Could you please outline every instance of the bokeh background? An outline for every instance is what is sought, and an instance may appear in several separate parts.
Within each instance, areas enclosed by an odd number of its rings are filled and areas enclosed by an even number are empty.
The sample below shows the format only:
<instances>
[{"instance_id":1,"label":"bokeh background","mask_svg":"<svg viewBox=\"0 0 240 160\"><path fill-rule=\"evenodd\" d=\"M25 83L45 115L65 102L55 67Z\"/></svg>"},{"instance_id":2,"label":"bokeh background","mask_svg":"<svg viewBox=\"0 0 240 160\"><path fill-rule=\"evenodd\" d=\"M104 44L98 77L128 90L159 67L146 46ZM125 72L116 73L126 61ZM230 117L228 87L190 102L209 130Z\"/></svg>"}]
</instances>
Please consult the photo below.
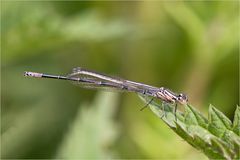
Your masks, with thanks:
<instances>
[{"instance_id":1,"label":"bokeh background","mask_svg":"<svg viewBox=\"0 0 240 160\"><path fill-rule=\"evenodd\" d=\"M1 123L1 158L91 158L96 159L115 158L128 159L132 158L207 159L204 155L190 146L172 131L148 109L141 112L139 110L144 104L134 93L114 93L83 89L64 81L56 80L27 78L23 76L23 71L32 71L63 75L71 73L72 68L80 66L86 68L159 87L164 86L178 92L185 92L189 97L189 102L206 116L209 104L214 105L231 119L237 104L239 104L239 72L238 68L239 60L239 3L235 1L193 2L136 1L132 2L83 2L13 2L1 1Z\"/></svg>"}]
</instances>

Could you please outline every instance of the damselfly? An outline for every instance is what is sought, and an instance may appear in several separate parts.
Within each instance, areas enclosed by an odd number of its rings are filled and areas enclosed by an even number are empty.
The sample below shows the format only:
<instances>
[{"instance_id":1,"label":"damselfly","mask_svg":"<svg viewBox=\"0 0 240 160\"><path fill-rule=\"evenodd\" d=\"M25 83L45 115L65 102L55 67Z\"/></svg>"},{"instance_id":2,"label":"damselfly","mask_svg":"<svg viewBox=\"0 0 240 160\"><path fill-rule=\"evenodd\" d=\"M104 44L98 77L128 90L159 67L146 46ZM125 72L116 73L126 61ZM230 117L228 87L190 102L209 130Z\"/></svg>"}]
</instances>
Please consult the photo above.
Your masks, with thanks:
<instances>
[{"instance_id":1,"label":"damselfly","mask_svg":"<svg viewBox=\"0 0 240 160\"><path fill-rule=\"evenodd\" d=\"M133 92L141 94L152 97L151 101L147 104L144 108L155 98L162 100L164 102L168 103L175 104L175 113L176 115L176 110L177 104L181 104L186 105L188 101L188 99L186 95L181 93L179 94L175 93L168 89L163 87L160 87L160 88L144 84L119 78L108 76L103 74L77 67L73 69L72 73L66 76L55 75L51 75L42 73L30 72L25 72L24 75L25 76L41 78L48 78L66 80L70 81L82 87L87 88L99 89L97 88L105 89L103 88L108 89L122 91Z\"/></svg>"}]
</instances>

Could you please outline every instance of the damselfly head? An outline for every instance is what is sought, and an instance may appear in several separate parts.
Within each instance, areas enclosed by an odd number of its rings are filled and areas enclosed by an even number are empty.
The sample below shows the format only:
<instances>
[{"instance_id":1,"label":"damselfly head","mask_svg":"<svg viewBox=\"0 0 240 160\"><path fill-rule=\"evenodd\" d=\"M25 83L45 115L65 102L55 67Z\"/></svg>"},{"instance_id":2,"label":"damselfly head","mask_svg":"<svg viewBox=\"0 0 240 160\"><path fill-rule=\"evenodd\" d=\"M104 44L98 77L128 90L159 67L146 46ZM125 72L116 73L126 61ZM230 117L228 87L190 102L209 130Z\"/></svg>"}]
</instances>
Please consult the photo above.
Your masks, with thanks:
<instances>
[{"instance_id":1,"label":"damselfly head","mask_svg":"<svg viewBox=\"0 0 240 160\"><path fill-rule=\"evenodd\" d=\"M188 101L188 97L186 95L181 93L181 94L178 95L178 102L183 105L186 105Z\"/></svg>"}]
</instances>

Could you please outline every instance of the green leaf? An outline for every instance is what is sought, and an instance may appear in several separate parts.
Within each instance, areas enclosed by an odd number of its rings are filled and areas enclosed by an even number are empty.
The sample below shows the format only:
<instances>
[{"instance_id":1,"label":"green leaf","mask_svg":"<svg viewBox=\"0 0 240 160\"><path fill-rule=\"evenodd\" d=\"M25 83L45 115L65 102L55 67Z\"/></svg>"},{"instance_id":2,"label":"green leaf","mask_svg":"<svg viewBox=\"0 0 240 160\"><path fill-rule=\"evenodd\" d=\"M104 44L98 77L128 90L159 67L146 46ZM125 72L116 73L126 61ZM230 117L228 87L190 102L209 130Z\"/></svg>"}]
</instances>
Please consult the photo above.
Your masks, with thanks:
<instances>
[{"instance_id":1,"label":"green leaf","mask_svg":"<svg viewBox=\"0 0 240 160\"><path fill-rule=\"evenodd\" d=\"M63 141L58 151L56 156L57 158L72 159L106 159L111 157L112 153L108 149L113 143L116 138L117 132L117 125L113 123L113 118L116 108L117 95L109 92L101 92L96 98L95 102L90 105L82 104L74 123L70 128L68 132L64 137Z\"/></svg>"},{"instance_id":2,"label":"green leaf","mask_svg":"<svg viewBox=\"0 0 240 160\"><path fill-rule=\"evenodd\" d=\"M190 105L186 105L185 110L185 122L190 125L190 124L194 125L193 124L197 125L197 124L204 128L207 128L208 124L208 120L195 109Z\"/></svg>"},{"instance_id":3,"label":"green leaf","mask_svg":"<svg viewBox=\"0 0 240 160\"><path fill-rule=\"evenodd\" d=\"M227 129L230 129L231 131L232 125L232 124L230 120L221 112L214 107L215 106L210 105L209 110L209 124L208 128L210 132L219 137L222 137Z\"/></svg>"},{"instance_id":4,"label":"green leaf","mask_svg":"<svg viewBox=\"0 0 240 160\"><path fill-rule=\"evenodd\" d=\"M198 145L194 145L196 144L194 143L193 142L194 137L190 134L188 132L186 128L187 127L183 125L185 124L181 125L178 125L180 124L176 123L176 130L173 130L179 135L190 144L194 147L198 148Z\"/></svg>"},{"instance_id":5,"label":"green leaf","mask_svg":"<svg viewBox=\"0 0 240 160\"><path fill-rule=\"evenodd\" d=\"M207 143L205 143L205 141L200 136L196 135L195 138L195 143L198 143L200 148L201 148L204 154L208 156L208 158L213 159L224 159L224 157L222 154L218 154L220 153L216 151L216 147L213 147L213 143L210 143L211 141Z\"/></svg>"},{"instance_id":6,"label":"green leaf","mask_svg":"<svg viewBox=\"0 0 240 160\"><path fill-rule=\"evenodd\" d=\"M233 130L239 137L240 135L240 108L238 105L237 107L234 115L233 126Z\"/></svg>"},{"instance_id":7,"label":"green leaf","mask_svg":"<svg viewBox=\"0 0 240 160\"><path fill-rule=\"evenodd\" d=\"M211 140L212 148L215 149L215 154L216 152L218 156L220 154L218 153L222 153L220 155L223 157L220 159L231 159L232 155L231 151L227 149L226 145L225 145L218 140L220 139L214 138L212 139ZM219 159L220 158L214 157L215 159Z\"/></svg>"},{"instance_id":8,"label":"green leaf","mask_svg":"<svg viewBox=\"0 0 240 160\"><path fill-rule=\"evenodd\" d=\"M224 114L211 105L210 104L209 111L209 119L206 118L198 111L191 105L186 105L184 113L177 110L177 115L175 118L174 109L175 106L167 103L160 104L156 101L154 101L149 105L151 110L169 126L176 133L186 141L192 146L197 149L203 152L208 158L213 159L239 159L240 140L239 133L240 128L239 126L240 122L239 121L240 117L239 110L238 106L236 110L233 124ZM147 103L149 103L151 99L150 97L140 95L140 98Z\"/></svg>"},{"instance_id":9,"label":"green leaf","mask_svg":"<svg viewBox=\"0 0 240 160\"><path fill-rule=\"evenodd\" d=\"M232 149L233 149L235 153L238 153L233 157L236 159L240 159L240 137L233 132L231 131L228 133L230 133L229 137L231 137L230 142L233 144Z\"/></svg>"}]
</instances>

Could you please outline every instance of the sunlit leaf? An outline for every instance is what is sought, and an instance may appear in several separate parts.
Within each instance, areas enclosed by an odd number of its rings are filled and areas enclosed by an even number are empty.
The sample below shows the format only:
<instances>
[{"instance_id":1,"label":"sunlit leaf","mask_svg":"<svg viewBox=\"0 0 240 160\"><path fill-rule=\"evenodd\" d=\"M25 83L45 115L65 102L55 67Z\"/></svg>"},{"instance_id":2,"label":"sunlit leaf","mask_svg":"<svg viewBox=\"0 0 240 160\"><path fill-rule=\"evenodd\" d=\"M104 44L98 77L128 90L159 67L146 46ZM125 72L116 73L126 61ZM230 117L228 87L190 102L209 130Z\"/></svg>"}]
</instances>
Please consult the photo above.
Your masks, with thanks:
<instances>
[{"instance_id":1,"label":"sunlit leaf","mask_svg":"<svg viewBox=\"0 0 240 160\"><path fill-rule=\"evenodd\" d=\"M184 113L177 111L177 118L175 122L173 117L174 113L173 105L166 103L161 104L154 102L149 104L152 111L159 117L175 132L190 144L197 149L202 151L207 156L212 159L231 159L239 157L239 147L240 137L235 134L232 129L232 122L221 112L214 107L210 105L209 112L209 121L199 112L193 107L189 105L185 106L185 111ZM235 130L239 122L236 119L238 119L238 114L237 109L235 113L235 123L233 125ZM140 96L140 98L146 102L149 102L149 98L145 96ZM183 121L182 116L184 116L184 120ZM170 114L172 116L166 116Z\"/></svg>"}]
</instances>

